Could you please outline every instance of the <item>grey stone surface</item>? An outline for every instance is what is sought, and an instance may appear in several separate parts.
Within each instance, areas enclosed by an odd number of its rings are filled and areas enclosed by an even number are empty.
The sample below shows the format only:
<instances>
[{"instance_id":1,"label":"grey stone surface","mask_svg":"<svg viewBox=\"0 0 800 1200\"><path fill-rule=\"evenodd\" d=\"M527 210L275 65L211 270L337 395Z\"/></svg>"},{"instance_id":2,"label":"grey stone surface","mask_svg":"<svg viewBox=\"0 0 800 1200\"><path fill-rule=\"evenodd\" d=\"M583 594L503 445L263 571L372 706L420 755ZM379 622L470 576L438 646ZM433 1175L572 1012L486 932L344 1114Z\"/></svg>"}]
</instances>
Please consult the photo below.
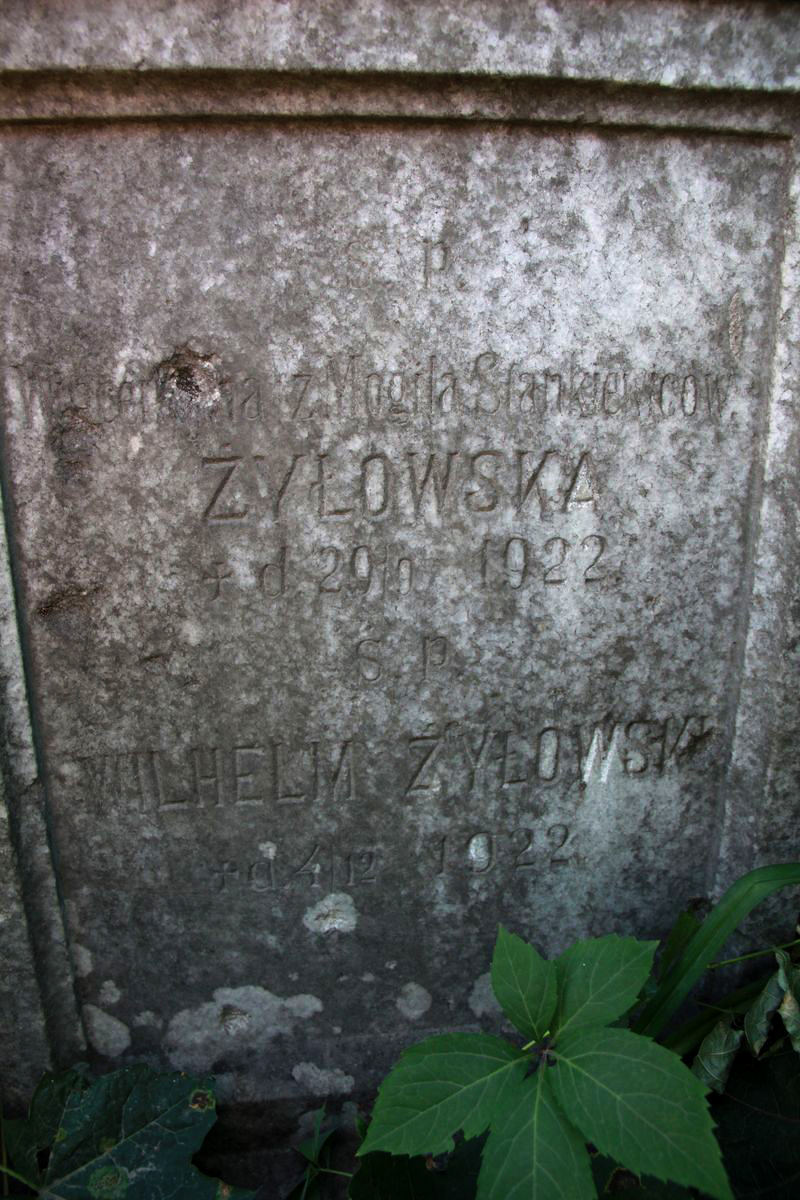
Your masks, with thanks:
<instances>
[{"instance_id":1,"label":"grey stone surface","mask_svg":"<svg viewBox=\"0 0 800 1200\"><path fill-rule=\"evenodd\" d=\"M17 1108L25 1103L40 1073L49 1064L49 1052L45 1036L43 1015L31 945L29 941L17 870L11 848L5 803L0 806L0 957L5 967L0 976L0 1011L4 1015L0 1034L0 1099L6 1110Z\"/></svg>"},{"instance_id":2,"label":"grey stone surface","mask_svg":"<svg viewBox=\"0 0 800 1200\"><path fill-rule=\"evenodd\" d=\"M3 505L0 500L0 693L2 697L2 776L0 780L0 1024L0 1104L6 1115L25 1108L40 1074L60 1057L75 1060L85 1048L75 1007L75 1000L47 832L47 818L37 767L6 540Z\"/></svg>"},{"instance_id":3,"label":"grey stone surface","mask_svg":"<svg viewBox=\"0 0 800 1200\"><path fill-rule=\"evenodd\" d=\"M773 2L721 3L716 0L669 0L656 4L617 0L589 3L584 0L460 0L459 4L428 0L317 0L316 4L287 0L237 0L221 5L197 0L67 0L6 0L0 18L0 60L7 69L78 69L224 68L293 71L464 73L658 84L671 86L797 89L799 80L794 4Z\"/></svg>"},{"instance_id":4,"label":"grey stone surface","mask_svg":"<svg viewBox=\"0 0 800 1200\"><path fill-rule=\"evenodd\" d=\"M138 1057L217 1073L227 1099L302 1108L366 1094L401 1045L433 1030L495 1019L485 973L499 919L553 952L581 933L662 933L687 898L713 894L749 865L796 855L797 296L795 105L798 11L782 5L604 5L463 6L328 6L214 7L183 4L140 9L71 5L2 16L2 245L7 267L2 359L5 485L27 681L38 740L6 768L18 813L27 788L47 798L42 828L17 835L24 863L54 861L58 892L32 922L39 974L52 985L48 1033L61 1060L75 1044L75 995L91 1053L105 1066ZM27 729L22 659L12 637L6 721ZM447 83L396 72L448 72ZM307 67L343 77L280 75Z\"/></svg>"}]
</instances>

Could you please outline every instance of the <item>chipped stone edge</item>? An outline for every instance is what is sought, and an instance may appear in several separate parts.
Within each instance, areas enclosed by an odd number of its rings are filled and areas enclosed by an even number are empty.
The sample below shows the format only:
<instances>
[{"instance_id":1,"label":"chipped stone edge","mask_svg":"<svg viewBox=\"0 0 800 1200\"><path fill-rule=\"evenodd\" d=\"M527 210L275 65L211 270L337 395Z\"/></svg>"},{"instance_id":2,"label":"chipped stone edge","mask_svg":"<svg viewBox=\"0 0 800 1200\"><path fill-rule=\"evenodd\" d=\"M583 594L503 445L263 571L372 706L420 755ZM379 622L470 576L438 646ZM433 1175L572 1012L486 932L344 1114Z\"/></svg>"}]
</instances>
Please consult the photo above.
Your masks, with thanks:
<instances>
[{"instance_id":1,"label":"chipped stone edge","mask_svg":"<svg viewBox=\"0 0 800 1200\"><path fill-rule=\"evenodd\" d=\"M39 1071L76 1060L85 1052L86 1044L76 1002L73 979L47 829L44 790L40 780L13 581L6 520L4 489L0 489L0 704L2 708L2 805L6 812L12 865L16 878L11 885L19 892L31 954L29 963L5 964L5 969L27 971L37 981L39 1014L29 1018L41 1026L42 1046L49 1046L49 1059L44 1058L43 1050L31 1050L31 1066ZM17 1061L28 1053L27 1039L12 1032L7 1044L16 1050Z\"/></svg>"}]
</instances>

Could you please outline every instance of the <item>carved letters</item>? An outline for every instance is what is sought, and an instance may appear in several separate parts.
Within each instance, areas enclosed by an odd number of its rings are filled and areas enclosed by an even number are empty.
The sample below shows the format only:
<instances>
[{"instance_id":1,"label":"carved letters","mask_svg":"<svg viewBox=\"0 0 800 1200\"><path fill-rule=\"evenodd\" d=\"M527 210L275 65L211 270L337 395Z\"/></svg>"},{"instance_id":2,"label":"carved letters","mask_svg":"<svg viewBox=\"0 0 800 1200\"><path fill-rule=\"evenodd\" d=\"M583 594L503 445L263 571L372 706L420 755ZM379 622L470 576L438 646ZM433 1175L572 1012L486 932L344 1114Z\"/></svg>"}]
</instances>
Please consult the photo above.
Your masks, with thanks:
<instances>
[{"instance_id":1,"label":"carved letters","mask_svg":"<svg viewBox=\"0 0 800 1200\"><path fill-rule=\"evenodd\" d=\"M209 476L201 520L211 526L274 524L289 513L335 525L359 519L381 524L387 516L412 524L507 510L530 522L553 513L569 514L577 510L596 511L602 493L595 456L591 450L560 451L553 448L484 449L475 451L410 447L403 452L372 451L360 457L316 452L288 454L270 471L262 454L237 455L217 453L201 458L202 471Z\"/></svg>"}]
</instances>

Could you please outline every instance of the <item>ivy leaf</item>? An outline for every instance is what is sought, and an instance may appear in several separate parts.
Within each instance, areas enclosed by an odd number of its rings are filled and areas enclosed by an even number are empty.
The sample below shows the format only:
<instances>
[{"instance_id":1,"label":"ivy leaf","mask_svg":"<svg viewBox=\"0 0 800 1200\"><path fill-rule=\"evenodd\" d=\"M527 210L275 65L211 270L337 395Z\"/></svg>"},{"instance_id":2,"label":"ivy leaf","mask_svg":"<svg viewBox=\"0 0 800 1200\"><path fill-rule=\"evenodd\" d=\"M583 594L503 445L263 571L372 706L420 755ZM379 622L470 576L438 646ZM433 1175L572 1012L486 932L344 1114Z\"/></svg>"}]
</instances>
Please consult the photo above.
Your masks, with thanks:
<instances>
[{"instance_id":1,"label":"ivy leaf","mask_svg":"<svg viewBox=\"0 0 800 1200\"><path fill-rule=\"evenodd\" d=\"M477 1200L564 1200L594 1200L596 1194L589 1155L583 1138L565 1118L552 1094L550 1076L555 1073L543 1065L507 1097L506 1107L496 1114L484 1151L478 1183Z\"/></svg>"},{"instance_id":2,"label":"ivy leaf","mask_svg":"<svg viewBox=\"0 0 800 1200\"><path fill-rule=\"evenodd\" d=\"M233 1188L201 1174L190 1162L216 1117L211 1079L194 1079L185 1075L154 1072L143 1064L117 1071L91 1082L81 1075L46 1077L31 1118L35 1127L30 1135L37 1142L45 1125L52 1133L49 1160L41 1182L44 1196L58 1196L59 1200L215 1200L225 1196L232 1200L248 1200L254 1193ZM53 1131L54 1115L58 1114L58 1124Z\"/></svg>"},{"instance_id":3,"label":"ivy leaf","mask_svg":"<svg viewBox=\"0 0 800 1200\"><path fill-rule=\"evenodd\" d=\"M719 1020L703 1040L691 1068L693 1074L707 1087L719 1092L723 1092L736 1054L744 1035L742 1030L733 1030L731 1024L733 1017L730 1015Z\"/></svg>"},{"instance_id":4,"label":"ivy leaf","mask_svg":"<svg viewBox=\"0 0 800 1200\"><path fill-rule=\"evenodd\" d=\"M407 1050L381 1086L366 1137L358 1151L359 1156L379 1149L399 1154L439 1154L453 1149L453 1132L462 1129L466 1139L481 1133L488 1127L495 1111L503 1104L507 1091L518 1084L531 1060L503 1039L485 1034L452 1034L432 1037Z\"/></svg>"},{"instance_id":5,"label":"ivy leaf","mask_svg":"<svg viewBox=\"0 0 800 1200\"><path fill-rule=\"evenodd\" d=\"M732 1200L705 1098L705 1088L673 1053L626 1029L574 1028L556 1042L557 1065L551 1072L554 1090L561 1107L587 1140L637 1174L644 1173L700 1189L719 1200Z\"/></svg>"},{"instance_id":6,"label":"ivy leaf","mask_svg":"<svg viewBox=\"0 0 800 1200\"><path fill-rule=\"evenodd\" d=\"M752 1006L745 1015L744 1030L748 1043L756 1056L760 1053L767 1039L772 1018L779 1006L783 997L784 991L780 981L778 971L769 979Z\"/></svg>"},{"instance_id":7,"label":"ivy leaf","mask_svg":"<svg viewBox=\"0 0 800 1200\"><path fill-rule=\"evenodd\" d=\"M500 925L491 967L491 981L494 992L506 1015L526 1038L540 1041L548 1031L557 1004L557 972L555 963L543 959L535 948Z\"/></svg>"},{"instance_id":8,"label":"ivy leaf","mask_svg":"<svg viewBox=\"0 0 800 1200\"><path fill-rule=\"evenodd\" d=\"M568 1028L607 1024L628 1011L636 1000L650 973L657 942L646 942L610 935L605 937L577 942L556 960L560 995L556 1028L562 1032Z\"/></svg>"}]
</instances>

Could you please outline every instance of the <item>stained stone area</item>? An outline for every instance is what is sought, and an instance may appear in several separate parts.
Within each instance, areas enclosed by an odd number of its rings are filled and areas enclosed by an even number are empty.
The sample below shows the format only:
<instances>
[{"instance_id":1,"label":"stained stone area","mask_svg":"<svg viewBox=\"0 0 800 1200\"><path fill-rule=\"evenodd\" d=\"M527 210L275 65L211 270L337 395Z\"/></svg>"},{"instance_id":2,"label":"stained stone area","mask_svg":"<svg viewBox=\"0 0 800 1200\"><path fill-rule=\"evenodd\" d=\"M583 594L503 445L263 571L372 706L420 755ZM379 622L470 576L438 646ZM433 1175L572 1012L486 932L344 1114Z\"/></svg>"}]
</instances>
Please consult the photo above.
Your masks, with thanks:
<instances>
[{"instance_id":1,"label":"stained stone area","mask_svg":"<svg viewBox=\"0 0 800 1200\"><path fill-rule=\"evenodd\" d=\"M49 1037L55 1059L68 1057L60 1034L79 1013L91 1056L105 1065L141 1058L216 1074L229 1101L301 1105L366 1096L399 1047L430 1031L493 1021L485 975L498 920L555 953L576 936L614 930L659 936L688 898L712 895L740 869L795 853L797 755L774 704L792 692L787 660L796 494L794 235L786 213L795 190L792 101L756 73L757 100L654 90L563 92L442 92L418 79L417 98L374 113L383 84L372 76L347 98L312 75L292 79L276 112L254 85L251 113L225 111L236 83L214 80L212 120L149 111L103 114L114 79L84 80L62 114L47 78L17 91L40 115L11 106L0 132L5 273L3 467L11 573L22 642L5 722L24 720L26 686L45 815L38 851L18 820L15 855L48 854L54 893L47 921L26 891L39 977L59 977ZM6 771L13 812L23 811L22 771L11 756ZM386 57L387 96L401 69Z\"/></svg>"}]
</instances>

